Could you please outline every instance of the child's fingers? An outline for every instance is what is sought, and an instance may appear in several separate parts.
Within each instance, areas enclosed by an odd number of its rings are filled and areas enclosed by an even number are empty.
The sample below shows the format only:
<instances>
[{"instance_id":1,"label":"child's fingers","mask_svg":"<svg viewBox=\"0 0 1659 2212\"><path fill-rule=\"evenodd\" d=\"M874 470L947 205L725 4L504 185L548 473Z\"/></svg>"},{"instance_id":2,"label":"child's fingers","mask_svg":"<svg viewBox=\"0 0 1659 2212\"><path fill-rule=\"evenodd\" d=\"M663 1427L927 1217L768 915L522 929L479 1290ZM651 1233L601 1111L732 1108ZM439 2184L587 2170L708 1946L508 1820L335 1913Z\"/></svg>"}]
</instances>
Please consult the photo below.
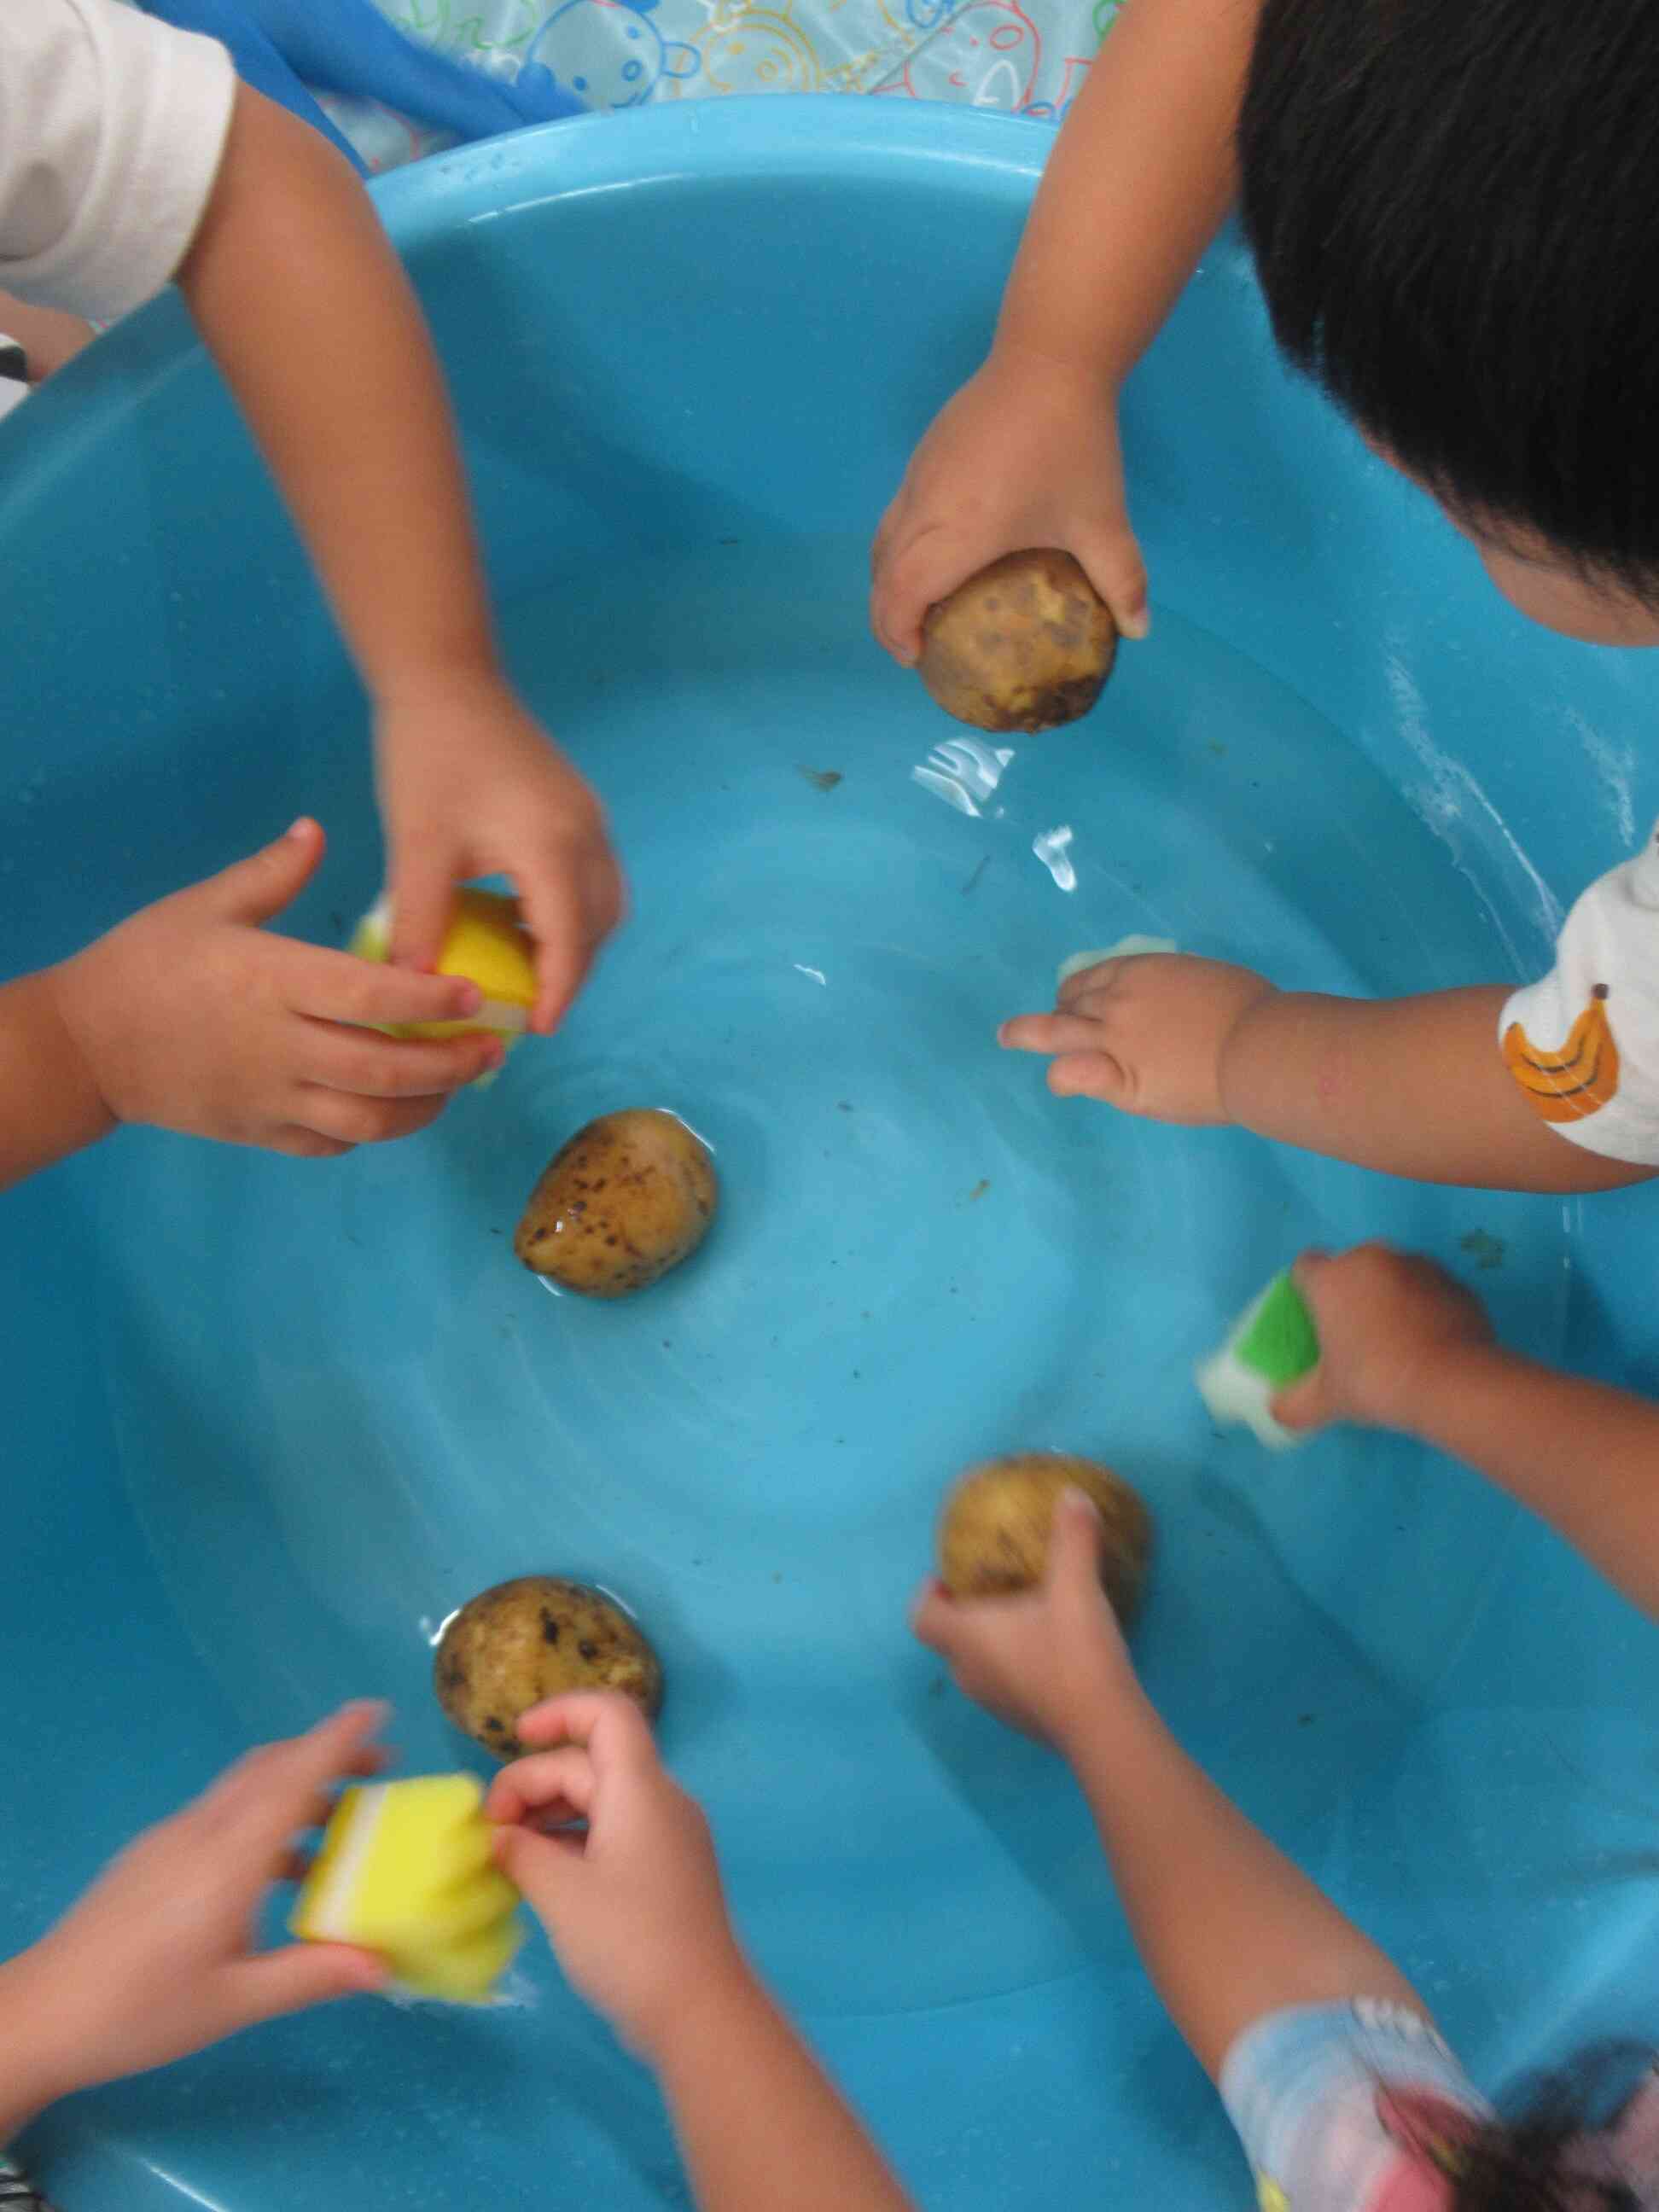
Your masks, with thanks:
<instances>
[{"instance_id":1,"label":"child's fingers","mask_svg":"<svg viewBox=\"0 0 1659 2212\"><path fill-rule=\"evenodd\" d=\"M353 1771L388 1713L383 1702L365 1700L346 1705L301 1735L263 1746L243 1755L198 1801L198 1810L225 1838L228 1849L235 1849L251 1863L263 1864L304 1825L307 1811L331 1783Z\"/></svg>"},{"instance_id":2,"label":"child's fingers","mask_svg":"<svg viewBox=\"0 0 1659 2212\"><path fill-rule=\"evenodd\" d=\"M1150 632L1147 575L1138 544L1132 534L1126 530L1105 535L1082 533L1073 536L1069 545L1122 635L1133 640L1144 639Z\"/></svg>"},{"instance_id":3,"label":"child's fingers","mask_svg":"<svg viewBox=\"0 0 1659 2212\"><path fill-rule=\"evenodd\" d=\"M616 903L591 877L585 859L567 848L558 848L536 867L514 872L527 927L537 941L538 994L531 1018L531 1028L538 1034L550 1034L576 998L601 942L616 919Z\"/></svg>"},{"instance_id":4,"label":"child's fingers","mask_svg":"<svg viewBox=\"0 0 1659 2212\"><path fill-rule=\"evenodd\" d=\"M957 1606L937 1577L928 1577L912 1604L910 1620L913 1632L924 1645L945 1656L950 1657L958 1617Z\"/></svg>"},{"instance_id":5,"label":"child's fingers","mask_svg":"<svg viewBox=\"0 0 1659 2212\"><path fill-rule=\"evenodd\" d=\"M320 825L308 817L301 817L279 839L210 879L198 888L215 912L224 920L258 926L275 917L297 897L320 861L325 842Z\"/></svg>"},{"instance_id":6,"label":"child's fingers","mask_svg":"<svg viewBox=\"0 0 1659 2212\"><path fill-rule=\"evenodd\" d=\"M368 1097L404 1099L446 1096L501 1065L505 1054L501 1040L493 1034L475 1034L440 1040L390 1040L337 1023L311 1022L307 1048L307 1073L311 1081L334 1090Z\"/></svg>"},{"instance_id":7,"label":"child's fingers","mask_svg":"<svg viewBox=\"0 0 1659 2212\"><path fill-rule=\"evenodd\" d=\"M1329 1419L1323 1375L1318 1368L1275 1395L1269 1402L1270 1414L1286 1429L1303 1431L1321 1426Z\"/></svg>"},{"instance_id":8,"label":"child's fingers","mask_svg":"<svg viewBox=\"0 0 1659 2212\"><path fill-rule=\"evenodd\" d=\"M387 1030L404 1024L469 1019L477 1012L483 997L477 984L464 977L418 974L330 949L295 944L285 947L287 964L283 981L286 1001L293 1010L319 1020Z\"/></svg>"},{"instance_id":9,"label":"child's fingers","mask_svg":"<svg viewBox=\"0 0 1659 2212\"><path fill-rule=\"evenodd\" d=\"M369 1950L338 1944L300 1943L255 1956L228 1969L229 2003L234 2027L250 2026L319 2004L384 1989L391 1976L386 1961Z\"/></svg>"},{"instance_id":10,"label":"child's fingers","mask_svg":"<svg viewBox=\"0 0 1659 2212\"><path fill-rule=\"evenodd\" d=\"M499 1827L493 1844L497 1863L544 1922L556 1923L571 1895L574 1883L580 1881L584 1848L573 1838L543 1836L521 1825Z\"/></svg>"},{"instance_id":11,"label":"child's fingers","mask_svg":"<svg viewBox=\"0 0 1659 2212\"><path fill-rule=\"evenodd\" d=\"M565 1808L572 1818L586 1818L596 1790L592 1763L586 1750L571 1743L557 1748L522 1757L495 1778L484 1808L490 1820L503 1824L523 1821L530 1814L543 1814Z\"/></svg>"},{"instance_id":12,"label":"child's fingers","mask_svg":"<svg viewBox=\"0 0 1659 2212\"><path fill-rule=\"evenodd\" d=\"M397 842L392 856L391 891L393 917L390 957L394 967L418 972L430 968L440 956L452 908L454 884L463 872L449 841L407 836Z\"/></svg>"},{"instance_id":13,"label":"child's fingers","mask_svg":"<svg viewBox=\"0 0 1659 2212\"><path fill-rule=\"evenodd\" d=\"M1102 998L1109 990L1120 963L1117 959L1096 963L1093 966L1074 971L1060 984L1056 992L1056 1010L1063 1013L1077 1013L1081 1000Z\"/></svg>"},{"instance_id":14,"label":"child's fingers","mask_svg":"<svg viewBox=\"0 0 1659 2212\"><path fill-rule=\"evenodd\" d=\"M1130 1086L1122 1065L1111 1054L1097 1050L1064 1054L1055 1060L1048 1072L1048 1086L1056 1097L1085 1096L1114 1106L1127 1107Z\"/></svg>"},{"instance_id":15,"label":"child's fingers","mask_svg":"<svg viewBox=\"0 0 1659 2212\"><path fill-rule=\"evenodd\" d=\"M1077 1487L1067 1487L1056 1503L1045 1565L1044 1584L1048 1591L1085 1586L1098 1589L1100 1561L1105 1531L1099 1511L1086 1494Z\"/></svg>"},{"instance_id":16,"label":"child's fingers","mask_svg":"<svg viewBox=\"0 0 1659 2212\"><path fill-rule=\"evenodd\" d=\"M372 1779L382 1773L391 1763L392 1755L387 1747L373 1742L343 1763L330 1785L318 1791L294 1823L295 1828L324 1828L331 1816L338 1801L333 1784Z\"/></svg>"},{"instance_id":17,"label":"child's fingers","mask_svg":"<svg viewBox=\"0 0 1659 2212\"><path fill-rule=\"evenodd\" d=\"M921 651L923 623L930 607L947 597L959 585L1006 548L988 544L981 548L945 523L933 523L904 535L884 556L871 596L871 622L876 638L902 665L913 666Z\"/></svg>"},{"instance_id":18,"label":"child's fingers","mask_svg":"<svg viewBox=\"0 0 1659 2212\"><path fill-rule=\"evenodd\" d=\"M414 1134L434 1121L444 1109L449 1094L400 1100L360 1097L313 1083L300 1085L292 1109L302 1126L345 1148L396 1140Z\"/></svg>"},{"instance_id":19,"label":"child's fingers","mask_svg":"<svg viewBox=\"0 0 1659 2212\"><path fill-rule=\"evenodd\" d=\"M269 1148L287 1158L307 1159L336 1158L353 1151L353 1146L323 1136L315 1131L291 1123L280 1126L268 1137Z\"/></svg>"},{"instance_id":20,"label":"child's fingers","mask_svg":"<svg viewBox=\"0 0 1659 2212\"><path fill-rule=\"evenodd\" d=\"M1064 1013L1022 1015L1002 1023L997 1033L999 1044L1005 1048L1050 1055L1091 1051L1102 1043L1099 1023Z\"/></svg>"},{"instance_id":21,"label":"child's fingers","mask_svg":"<svg viewBox=\"0 0 1659 2212\"><path fill-rule=\"evenodd\" d=\"M520 1717L515 1729L521 1742L555 1745L568 1742L585 1748L601 1780L606 1770L658 1765L658 1755L649 1724L637 1705L619 1692L576 1692L544 1702Z\"/></svg>"}]
</instances>

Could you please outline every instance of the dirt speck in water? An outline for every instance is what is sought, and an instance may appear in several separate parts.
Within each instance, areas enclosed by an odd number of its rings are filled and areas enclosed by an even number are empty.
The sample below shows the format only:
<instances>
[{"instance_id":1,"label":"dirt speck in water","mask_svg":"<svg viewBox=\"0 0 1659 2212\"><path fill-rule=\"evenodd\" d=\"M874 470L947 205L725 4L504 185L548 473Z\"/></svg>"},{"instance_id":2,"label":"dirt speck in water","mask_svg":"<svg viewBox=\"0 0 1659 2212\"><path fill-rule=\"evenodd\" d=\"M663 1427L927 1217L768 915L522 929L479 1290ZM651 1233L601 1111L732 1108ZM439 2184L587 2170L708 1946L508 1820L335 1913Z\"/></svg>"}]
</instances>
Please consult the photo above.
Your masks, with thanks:
<instances>
[{"instance_id":1,"label":"dirt speck in water","mask_svg":"<svg viewBox=\"0 0 1659 2212\"><path fill-rule=\"evenodd\" d=\"M1483 1272L1496 1270L1504 1265L1507 1255L1506 1240L1493 1236L1477 1227L1460 1238L1460 1249L1472 1259L1477 1269Z\"/></svg>"}]
</instances>

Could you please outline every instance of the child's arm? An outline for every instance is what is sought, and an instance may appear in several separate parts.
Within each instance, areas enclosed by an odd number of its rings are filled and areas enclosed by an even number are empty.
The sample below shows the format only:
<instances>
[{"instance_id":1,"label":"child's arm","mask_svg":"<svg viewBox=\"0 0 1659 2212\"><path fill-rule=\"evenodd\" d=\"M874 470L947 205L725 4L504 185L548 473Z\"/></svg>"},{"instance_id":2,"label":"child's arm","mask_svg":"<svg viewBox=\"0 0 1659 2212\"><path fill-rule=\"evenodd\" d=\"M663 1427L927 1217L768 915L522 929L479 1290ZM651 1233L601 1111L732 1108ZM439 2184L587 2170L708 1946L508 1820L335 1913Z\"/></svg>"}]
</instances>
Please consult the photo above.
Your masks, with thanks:
<instances>
[{"instance_id":1,"label":"child's arm","mask_svg":"<svg viewBox=\"0 0 1659 2212\"><path fill-rule=\"evenodd\" d=\"M464 1018L477 1010L478 988L464 979L409 974L272 934L263 927L298 896L323 853L319 825L302 820L274 845L210 879L148 908L59 966L0 987L0 1189L132 1121L305 1157L328 1157L426 1127L453 1091L500 1063L502 1048L493 1036L402 1042L375 1033L379 1026Z\"/></svg>"},{"instance_id":2,"label":"child's arm","mask_svg":"<svg viewBox=\"0 0 1659 2212\"><path fill-rule=\"evenodd\" d=\"M1309 1428L1345 1419L1411 1434L1476 1468L1549 1523L1638 1607L1659 1620L1659 1407L1635 1395L1552 1370L1499 1346L1477 1299L1433 1263L1372 1243L1337 1256L1304 1255L1296 1275L1315 1316L1322 1352L1319 1368L1276 1402L1287 1425Z\"/></svg>"},{"instance_id":3,"label":"child's arm","mask_svg":"<svg viewBox=\"0 0 1659 2212\"><path fill-rule=\"evenodd\" d=\"M288 1871L294 1835L316 1822L319 1796L343 1778L378 1771L384 1757L371 1743L383 1709L363 1703L347 1706L304 1735L250 1753L194 1802L131 1844L59 1923L30 1949L0 1966L0 2145L58 2097L161 2065L262 2021L384 1984L386 1969L373 1954L347 1946L303 1944L262 1954L254 1947L258 1906L270 1884Z\"/></svg>"},{"instance_id":4,"label":"child's arm","mask_svg":"<svg viewBox=\"0 0 1659 2212\"><path fill-rule=\"evenodd\" d=\"M599 945L621 915L622 884L596 798L515 696L498 662L459 455L439 364L420 309L370 203L348 165L313 130L245 86L239 88L216 188L177 278L191 313L252 428L305 538L374 704L380 777L397 905L395 957L418 967L435 958L456 880L501 871L514 878L539 949L540 991L532 1026L549 1030L575 994Z\"/></svg>"},{"instance_id":5,"label":"child's arm","mask_svg":"<svg viewBox=\"0 0 1659 2212\"><path fill-rule=\"evenodd\" d=\"M620 1696L585 1695L550 1701L519 1721L520 1738L557 1747L520 1760L496 1778L486 1809L502 1826L498 1844L501 1863L543 1919L567 1977L659 2075L699 2203L708 2212L908 2212L908 2201L854 2117L747 1965L730 1926L706 1819L662 1768L647 1724L634 1706ZM540 1834L525 1822L584 1820L586 1836Z\"/></svg>"},{"instance_id":6,"label":"child's arm","mask_svg":"<svg viewBox=\"0 0 1659 2212\"><path fill-rule=\"evenodd\" d=\"M1497 1036L1504 987L1477 988L1380 1001L1281 992L1252 970L1189 956L1152 954L1107 962L1073 976L1061 987L1054 1014L1016 1017L999 1032L1004 1046L1054 1056L1048 1084L1059 1096L1089 1096L1129 1113L1187 1125L1239 1125L1268 1138L1410 1179L1466 1186L1556 1192L1599 1192L1645 1180L1656 1170L1598 1155L1565 1140L1534 1113L1503 1063Z\"/></svg>"},{"instance_id":7,"label":"child's arm","mask_svg":"<svg viewBox=\"0 0 1659 2212\"><path fill-rule=\"evenodd\" d=\"M959 1686L1005 1720L1048 1741L1068 1759L1088 1800L1142 1960L1172 2017L1200 2063L1215 2080L1235 2039L1257 2020L1290 2007L1364 1997L1390 2000L1426 2017L1426 2008L1389 1959L1235 1807L1181 1749L1141 1692L1098 1575L1100 1521L1087 1498L1069 1492L1059 1504L1045 1584L1030 1595L963 1604L932 1583L916 1608L916 1634L950 1662Z\"/></svg>"},{"instance_id":8,"label":"child's arm","mask_svg":"<svg viewBox=\"0 0 1659 2212\"><path fill-rule=\"evenodd\" d=\"M1255 0L1138 0L1124 10L1092 65L1048 163L1006 295L991 358L943 410L918 448L876 540L872 615L878 638L904 663L915 660L926 609L994 557L1029 545L1066 547L1077 556L1127 635L1145 634L1146 577L1126 512L1116 421L1118 391L1191 273L1234 194L1233 137L1258 10Z\"/></svg>"}]
</instances>

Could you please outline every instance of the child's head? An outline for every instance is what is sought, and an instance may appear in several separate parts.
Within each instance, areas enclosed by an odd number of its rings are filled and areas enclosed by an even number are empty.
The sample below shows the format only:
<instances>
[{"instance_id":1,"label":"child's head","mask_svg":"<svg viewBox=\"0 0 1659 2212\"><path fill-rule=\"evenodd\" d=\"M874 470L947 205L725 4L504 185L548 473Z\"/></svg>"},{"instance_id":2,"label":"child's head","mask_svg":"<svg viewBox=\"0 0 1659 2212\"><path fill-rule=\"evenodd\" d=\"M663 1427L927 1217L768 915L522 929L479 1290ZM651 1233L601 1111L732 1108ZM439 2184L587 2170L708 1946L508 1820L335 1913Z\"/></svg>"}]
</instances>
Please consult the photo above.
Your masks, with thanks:
<instances>
[{"instance_id":1,"label":"child's head","mask_svg":"<svg viewBox=\"0 0 1659 2212\"><path fill-rule=\"evenodd\" d=\"M1650 2212L1659 2201L1659 2075L1652 2051L1644 2047L1617 2044L1589 2047L1558 2071L1527 2081L1505 2118L1471 2126L1454 2141L1425 2112L1420 2120L1402 2103L1390 2102L1392 2131L1445 2175L1447 2212Z\"/></svg>"},{"instance_id":2,"label":"child's head","mask_svg":"<svg viewBox=\"0 0 1659 2212\"><path fill-rule=\"evenodd\" d=\"M1279 343L1314 376L1376 448L1434 495L1477 546L1495 584L1522 611L1549 627L1600 643L1659 643L1659 25L1651 0L1264 0L1238 136L1243 216Z\"/></svg>"}]
</instances>

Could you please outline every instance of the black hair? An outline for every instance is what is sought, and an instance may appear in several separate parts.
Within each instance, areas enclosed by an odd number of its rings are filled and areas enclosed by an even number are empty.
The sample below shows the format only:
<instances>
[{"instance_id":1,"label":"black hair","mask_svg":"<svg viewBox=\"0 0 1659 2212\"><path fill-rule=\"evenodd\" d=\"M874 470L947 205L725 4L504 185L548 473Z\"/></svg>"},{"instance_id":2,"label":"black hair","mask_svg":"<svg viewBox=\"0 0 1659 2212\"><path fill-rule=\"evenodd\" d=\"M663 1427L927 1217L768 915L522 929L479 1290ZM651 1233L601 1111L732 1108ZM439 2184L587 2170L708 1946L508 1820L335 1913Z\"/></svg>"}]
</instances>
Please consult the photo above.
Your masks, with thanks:
<instances>
[{"instance_id":1,"label":"black hair","mask_svg":"<svg viewBox=\"0 0 1659 2212\"><path fill-rule=\"evenodd\" d=\"M1535 536L1589 577L1659 605L1659 6L1644 0L1262 0L1237 137L1243 219L1279 345L1359 426L1469 528L1523 552Z\"/></svg>"},{"instance_id":2,"label":"black hair","mask_svg":"<svg viewBox=\"0 0 1659 2212\"><path fill-rule=\"evenodd\" d=\"M1593 2045L1559 2069L1523 2081L1491 2123L1477 2124L1450 2149L1424 2136L1417 2148L1443 2163L1453 2181L1451 2202L1455 2212L1653 2212L1652 2203L1629 2179L1616 2173L1598 2146L1586 2147L1585 2137L1604 2137L1652 2074L1656 2057L1650 2047L1620 2042Z\"/></svg>"}]
</instances>

